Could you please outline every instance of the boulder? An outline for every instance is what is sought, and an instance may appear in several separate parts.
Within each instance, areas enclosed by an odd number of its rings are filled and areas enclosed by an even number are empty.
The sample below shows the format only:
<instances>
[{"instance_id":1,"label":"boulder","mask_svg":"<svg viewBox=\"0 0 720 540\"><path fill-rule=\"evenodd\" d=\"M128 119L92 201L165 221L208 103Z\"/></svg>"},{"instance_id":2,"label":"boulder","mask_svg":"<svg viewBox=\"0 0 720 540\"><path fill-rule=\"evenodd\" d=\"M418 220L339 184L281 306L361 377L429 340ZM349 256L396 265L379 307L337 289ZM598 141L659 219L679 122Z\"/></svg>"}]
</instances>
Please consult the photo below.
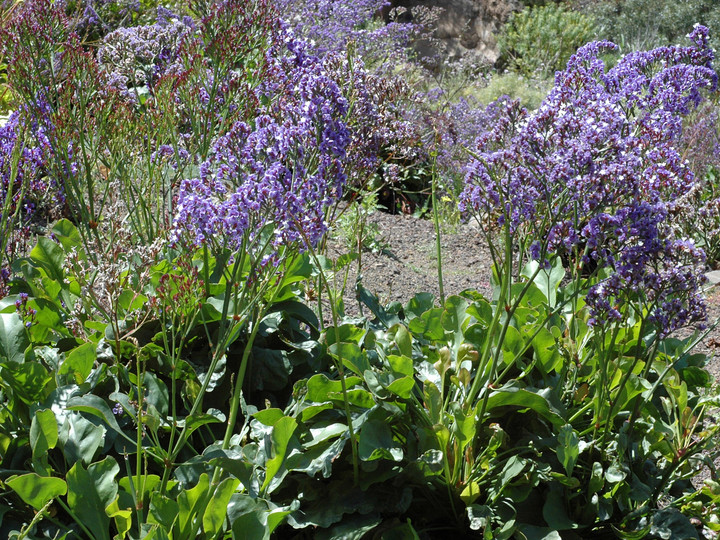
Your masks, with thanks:
<instances>
[{"instance_id":1,"label":"boulder","mask_svg":"<svg viewBox=\"0 0 720 540\"><path fill-rule=\"evenodd\" d=\"M495 64L499 55L496 38L497 33L513 11L521 10L523 6L519 0L391 0L391 5L384 12L385 17L389 19L393 8L406 8L412 12L419 6L438 10L438 16L433 29L433 40L415 44L421 55L428 57L435 56L452 61L464 58L487 64Z\"/></svg>"}]
</instances>

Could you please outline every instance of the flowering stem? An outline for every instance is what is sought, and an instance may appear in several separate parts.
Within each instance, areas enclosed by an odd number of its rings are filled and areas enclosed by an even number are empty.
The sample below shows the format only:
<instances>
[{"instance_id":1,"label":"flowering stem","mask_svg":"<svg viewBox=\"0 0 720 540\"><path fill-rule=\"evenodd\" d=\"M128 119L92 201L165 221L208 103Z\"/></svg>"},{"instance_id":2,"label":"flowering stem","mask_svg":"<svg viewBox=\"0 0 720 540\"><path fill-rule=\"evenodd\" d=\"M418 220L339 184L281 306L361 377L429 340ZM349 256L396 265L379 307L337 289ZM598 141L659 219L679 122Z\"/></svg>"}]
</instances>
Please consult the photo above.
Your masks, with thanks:
<instances>
[{"instance_id":1,"label":"flowering stem","mask_svg":"<svg viewBox=\"0 0 720 540\"><path fill-rule=\"evenodd\" d=\"M506 296L510 288L512 265L511 261L512 255L512 247L511 236L509 230L506 225L505 230L505 258L503 262L502 275L500 278L500 293L493 318L488 330L481 358L479 364L483 370L491 353L491 349L501 316L501 312L505 310ZM480 390L480 386L483 381L489 383L496 368L496 360L498 357L496 354L493 358L493 363L488 373L487 378L478 374L474 380L466 402L466 410L470 409ZM489 392L486 392L479 418L481 418L484 414L489 396ZM501 348L501 341L497 346Z\"/></svg>"},{"instance_id":2,"label":"flowering stem","mask_svg":"<svg viewBox=\"0 0 720 540\"><path fill-rule=\"evenodd\" d=\"M439 218L437 202L437 182L438 178L437 167L437 153L435 150L432 155L433 160L431 173L432 181L431 193L433 212L433 218L436 237L436 251L438 278L438 284L440 301L441 305L445 305L445 300L443 283L442 260L441 237L441 233L439 223Z\"/></svg>"}]
</instances>

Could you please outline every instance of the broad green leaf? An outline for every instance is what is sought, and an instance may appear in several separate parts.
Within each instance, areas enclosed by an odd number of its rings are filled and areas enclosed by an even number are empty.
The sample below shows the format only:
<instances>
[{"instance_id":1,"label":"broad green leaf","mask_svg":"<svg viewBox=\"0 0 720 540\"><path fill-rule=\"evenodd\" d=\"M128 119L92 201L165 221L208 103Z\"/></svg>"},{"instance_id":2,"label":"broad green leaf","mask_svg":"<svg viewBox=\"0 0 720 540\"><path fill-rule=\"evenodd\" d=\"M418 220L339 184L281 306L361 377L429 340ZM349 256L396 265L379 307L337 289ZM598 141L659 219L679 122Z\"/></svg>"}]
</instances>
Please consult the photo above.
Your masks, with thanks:
<instances>
[{"instance_id":1,"label":"broad green leaf","mask_svg":"<svg viewBox=\"0 0 720 540\"><path fill-rule=\"evenodd\" d=\"M378 298L358 282L356 284L356 296L359 302L365 305L375 316L379 322L383 324L386 328L390 328L391 326L400 322L396 314L389 313L380 304Z\"/></svg>"},{"instance_id":2,"label":"broad green leaf","mask_svg":"<svg viewBox=\"0 0 720 540\"><path fill-rule=\"evenodd\" d=\"M62 248L49 238L40 236L37 245L33 248L30 254L30 259L42 268L51 279L59 283L63 283L64 274L63 271L63 266L65 255Z\"/></svg>"},{"instance_id":3,"label":"broad green leaf","mask_svg":"<svg viewBox=\"0 0 720 540\"><path fill-rule=\"evenodd\" d=\"M557 531L576 529L579 525L573 521L568 515L562 490L558 484L551 484L549 492L546 497L543 507L543 517L550 528Z\"/></svg>"},{"instance_id":4,"label":"broad green leaf","mask_svg":"<svg viewBox=\"0 0 720 540\"><path fill-rule=\"evenodd\" d=\"M196 430L204 425L214 423L220 423L225 421L225 415L218 412L220 414L196 413L191 417L187 417L178 421L177 423L179 427L185 427L187 435L188 436Z\"/></svg>"},{"instance_id":5,"label":"broad green leaf","mask_svg":"<svg viewBox=\"0 0 720 540\"><path fill-rule=\"evenodd\" d=\"M0 313L0 360L6 359L13 362L22 363L25 359L25 351L29 344L26 328L22 319L16 312L11 313Z\"/></svg>"},{"instance_id":6,"label":"broad green leaf","mask_svg":"<svg viewBox=\"0 0 720 540\"><path fill-rule=\"evenodd\" d=\"M535 286L542 292L551 308L555 308L558 288L565 275L565 271L560 257L556 257L553 261L551 268L549 270L543 269L538 270L539 264L537 261L530 261L522 271L521 275L528 278L532 277L533 273L538 272L534 280Z\"/></svg>"},{"instance_id":7,"label":"broad green leaf","mask_svg":"<svg viewBox=\"0 0 720 540\"><path fill-rule=\"evenodd\" d=\"M55 237L61 244L65 252L68 252L74 248L81 246L82 240L80 235L74 224L66 219L61 219L53 226L52 231Z\"/></svg>"},{"instance_id":8,"label":"broad green leaf","mask_svg":"<svg viewBox=\"0 0 720 540\"><path fill-rule=\"evenodd\" d=\"M344 515L341 521L326 529L320 529L316 537L317 540L361 540L364 538L368 538L367 534L378 526L382 521L382 516L378 513L373 513L366 515L355 514Z\"/></svg>"},{"instance_id":9,"label":"broad green leaf","mask_svg":"<svg viewBox=\"0 0 720 540\"><path fill-rule=\"evenodd\" d=\"M388 330L388 337L394 341L401 355L411 357L412 355L412 337L407 328L402 324L396 324Z\"/></svg>"},{"instance_id":10,"label":"broad green leaf","mask_svg":"<svg viewBox=\"0 0 720 540\"><path fill-rule=\"evenodd\" d=\"M218 485L209 502L203 516L203 528L205 532L209 537L213 537L221 530L227 511L227 506L231 497L240 483L239 480L232 478L227 478Z\"/></svg>"},{"instance_id":11,"label":"broad green leaf","mask_svg":"<svg viewBox=\"0 0 720 540\"><path fill-rule=\"evenodd\" d=\"M179 514L179 506L177 502L157 492L153 492L151 496L148 515L148 522L161 525L167 531L171 530Z\"/></svg>"},{"instance_id":12,"label":"broad green leaf","mask_svg":"<svg viewBox=\"0 0 720 540\"><path fill-rule=\"evenodd\" d=\"M297 423L295 419L290 417L284 417L275 423L272 429L271 439L272 443L271 458L266 461L266 476L260 491L265 492L270 483L278 472L285 461L287 449L291 439L297 427Z\"/></svg>"},{"instance_id":13,"label":"broad green leaf","mask_svg":"<svg viewBox=\"0 0 720 540\"><path fill-rule=\"evenodd\" d=\"M403 399L409 399L415 386L415 381L413 377L406 376L394 380L389 384L387 385L387 389L398 396Z\"/></svg>"},{"instance_id":14,"label":"broad green leaf","mask_svg":"<svg viewBox=\"0 0 720 540\"><path fill-rule=\"evenodd\" d=\"M371 367L366 354L356 343L342 342L340 343L334 343L328 348L328 352L338 361L357 375L361 375L363 372Z\"/></svg>"},{"instance_id":15,"label":"broad green leaf","mask_svg":"<svg viewBox=\"0 0 720 540\"><path fill-rule=\"evenodd\" d=\"M556 448L558 459L563 466L568 477L571 476L580 452L580 440L578 435L570 424L566 424L559 429L558 436L558 445Z\"/></svg>"},{"instance_id":16,"label":"broad green leaf","mask_svg":"<svg viewBox=\"0 0 720 540\"><path fill-rule=\"evenodd\" d=\"M307 383L307 392L306 399L315 402L323 402L331 400L328 396L331 393L342 392L342 383L338 380L330 380L325 374L316 374L309 379ZM355 376L346 377L346 388L349 389L360 383L361 379Z\"/></svg>"},{"instance_id":17,"label":"broad green leaf","mask_svg":"<svg viewBox=\"0 0 720 540\"><path fill-rule=\"evenodd\" d=\"M378 459L387 459L395 461L401 461L404 454L402 448L394 441L391 429L384 421L372 419L368 421L363 425L359 435L358 452L360 459L366 461L370 461Z\"/></svg>"},{"instance_id":18,"label":"broad green leaf","mask_svg":"<svg viewBox=\"0 0 720 540\"><path fill-rule=\"evenodd\" d=\"M91 342L87 342L75 348L67 354L58 371L59 375L72 375L74 380L78 384L82 384L87 378L91 371L96 359L96 344Z\"/></svg>"},{"instance_id":19,"label":"broad green leaf","mask_svg":"<svg viewBox=\"0 0 720 540\"><path fill-rule=\"evenodd\" d=\"M465 485L463 490L460 495L461 500L468 506L472 505L480 496L483 492L478 483L471 481Z\"/></svg>"},{"instance_id":20,"label":"broad green leaf","mask_svg":"<svg viewBox=\"0 0 720 540\"><path fill-rule=\"evenodd\" d=\"M433 308L426 311L419 316L410 320L408 324L409 330L414 334L424 337L425 339L437 341L443 339L444 335L444 329L442 323L443 308Z\"/></svg>"},{"instance_id":21,"label":"broad green leaf","mask_svg":"<svg viewBox=\"0 0 720 540\"><path fill-rule=\"evenodd\" d=\"M54 448L58 441L58 428L56 419L52 410L46 409L36 411L31 423L30 434L30 443L32 450L33 458L37 458L45 455L50 449Z\"/></svg>"},{"instance_id":22,"label":"broad green leaf","mask_svg":"<svg viewBox=\"0 0 720 540\"><path fill-rule=\"evenodd\" d=\"M451 430L460 447L459 451L460 455L464 452L467 445L471 443L475 437L477 424L475 420L475 411L471 409L467 414L463 410L461 404L457 402L450 403L450 411L453 416L454 421L452 425Z\"/></svg>"},{"instance_id":23,"label":"broad green leaf","mask_svg":"<svg viewBox=\"0 0 720 540\"><path fill-rule=\"evenodd\" d=\"M549 528L526 524L519 524L517 533L522 536L517 536L521 540L562 540L562 536L556 531Z\"/></svg>"},{"instance_id":24,"label":"broad green leaf","mask_svg":"<svg viewBox=\"0 0 720 540\"><path fill-rule=\"evenodd\" d=\"M105 422L107 426L126 437L119 426L115 417L107 403L101 397L91 394L73 397L68 401L66 409L71 410L85 412L101 419Z\"/></svg>"},{"instance_id":25,"label":"broad green leaf","mask_svg":"<svg viewBox=\"0 0 720 540\"><path fill-rule=\"evenodd\" d=\"M507 385L493 392L488 399L487 409L491 414L494 409L507 406L517 407L525 409L530 409L553 424L558 427L564 426L566 422L539 390L531 390Z\"/></svg>"},{"instance_id":26,"label":"broad green leaf","mask_svg":"<svg viewBox=\"0 0 720 540\"><path fill-rule=\"evenodd\" d=\"M329 478L332 472L332 466L335 461L340 455L349 439L349 433L346 425L340 425L342 428L341 436L330 443L331 438L324 435L318 435L318 437L325 438L324 442L309 447L305 447L302 452L295 452L286 458L286 466L288 470L302 472L310 476L314 476L320 472L324 478ZM338 435L337 430L332 435Z\"/></svg>"},{"instance_id":27,"label":"broad green leaf","mask_svg":"<svg viewBox=\"0 0 720 540\"><path fill-rule=\"evenodd\" d=\"M297 506L280 507L268 508L268 503L260 499L255 499L245 494L235 494L228 506L228 515L232 522L232 532L234 540L269 540L272 533Z\"/></svg>"},{"instance_id":28,"label":"broad green leaf","mask_svg":"<svg viewBox=\"0 0 720 540\"><path fill-rule=\"evenodd\" d=\"M348 404L357 406L365 409L369 409L376 405L376 402L371 392L361 388L355 388L357 389L348 390L346 396ZM334 392L329 394L330 398L336 401L345 401L342 392Z\"/></svg>"},{"instance_id":29,"label":"broad green leaf","mask_svg":"<svg viewBox=\"0 0 720 540\"><path fill-rule=\"evenodd\" d=\"M131 508L120 508L119 503L120 498L118 495L112 503L106 507L106 513L114 522L118 533L114 538L114 540L120 540L126 537L132 526L132 516L133 512Z\"/></svg>"},{"instance_id":30,"label":"broad green leaf","mask_svg":"<svg viewBox=\"0 0 720 540\"><path fill-rule=\"evenodd\" d=\"M282 410L277 408L269 408L257 412L251 415L261 423L266 426L272 427L279 420L285 416Z\"/></svg>"},{"instance_id":31,"label":"broad green leaf","mask_svg":"<svg viewBox=\"0 0 720 540\"><path fill-rule=\"evenodd\" d=\"M563 358L558 349L557 341L548 329L544 328L536 329L537 333L532 341L532 347L544 374L549 374L558 369L562 366Z\"/></svg>"},{"instance_id":32,"label":"broad green leaf","mask_svg":"<svg viewBox=\"0 0 720 540\"><path fill-rule=\"evenodd\" d=\"M105 430L102 426L97 426L85 418L78 414L72 414L67 416L59 432L59 441L66 460L70 463L74 463L81 460L88 465L93 459L99 447L102 446Z\"/></svg>"},{"instance_id":33,"label":"broad green leaf","mask_svg":"<svg viewBox=\"0 0 720 540\"><path fill-rule=\"evenodd\" d=\"M467 316L467 310L469 305L467 300L459 296L452 296L446 299L442 319L443 327L448 336L451 336L453 352L457 352L458 347L463 343L463 324Z\"/></svg>"},{"instance_id":34,"label":"broad green leaf","mask_svg":"<svg viewBox=\"0 0 720 540\"><path fill-rule=\"evenodd\" d=\"M389 364L393 371L404 375L412 377L414 373L413 361L411 357L407 356L388 355L387 360Z\"/></svg>"},{"instance_id":35,"label":"broad green leaf","mask_svg":"<svg viewBox=\"0 0 720 540\"><path fill-rule=\"evenodd\" d=\"M5 482L11 489L16 492L24 502L32 506L39 511L48 501L66 493L67 491L67 485L65 481L59 478L51 477L42 477L35 473L30 473L19 476L13 476Z\"/></svg>"},{"instance_id":36,"label":"broad green leaf","mask_svg":"<svg viewBox=\"0 0 720 540\"><path fill-rule=\"evenodd\" d=\"M68 504L75 514L93 534L96 540L110 540L110 519L105 510L113 501L117 494L117 484L114 479L120 469L113 458L109 457L102 461L92 464L86 471L81 463L77 462L67 473L68 493Z\"/></svg>"},{"instance_id":37,"label":"broad green leaf","mask_svg":"<svg viewBox=\"0 0 720 540\"><path fill-rule=\"evenodd\" d=\"M656 537L662 538L683 539L699 539L696 527L693 525L688 517L684 515L676 508L668 507L660 510L653 514L651 521L651 534Z\"/></svg>"},{"instance_id":38,"label":"broad green leaf","mask_svg":"<svg viewBox=\"0 0 720 540\"><path fill-rule=\"evenodd\" d=\"M178 538L194 538L201 524L201 520L208 503L208 495L209 481L207 473L203 473L200 477L198 482L193 488L182 490L177 498L178 507L177 524Z\"/></svg>"},{"instance_id":39,"label":"broad green leaf","mask_svg":"<svg viewBox=\"0 0 720 540\"><path fill-rule=\"evenodd\" d=\"M431 423L432 425L440 423L443 410L442 396L437 386L427 380L424 384L424 405Z\"/></svg>"},{"instance_id":40,"label":"broad green leaf","mask_svg":"<svg viewBox=\"0 0 720 540\"><path fill-rule=\"evenodd\" d=\"M420 316L434 307L434 297L431 293L425 292L417 294L408 302L404 308L406 319L411 320Z\"/></svg>"}]
</instances>

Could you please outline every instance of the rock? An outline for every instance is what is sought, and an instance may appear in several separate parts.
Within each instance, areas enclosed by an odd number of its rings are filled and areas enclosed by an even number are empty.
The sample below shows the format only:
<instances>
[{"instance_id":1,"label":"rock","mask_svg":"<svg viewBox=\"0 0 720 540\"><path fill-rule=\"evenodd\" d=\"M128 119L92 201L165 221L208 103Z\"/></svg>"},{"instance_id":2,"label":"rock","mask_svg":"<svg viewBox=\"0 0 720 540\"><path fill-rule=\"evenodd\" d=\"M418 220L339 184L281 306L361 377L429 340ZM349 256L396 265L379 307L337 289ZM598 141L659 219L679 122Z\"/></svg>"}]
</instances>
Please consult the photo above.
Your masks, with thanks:
<instances>
[{"instance_id":1,"label":"rock","mask_svg":"<svg viewBox=\"0 0 720 540\"><path fill-rule=\"evenodd\" d=\"M420 6L428 8L439 8L440 12L433 33L433 38L440 43L441 47L436 44L424 42L416 45L421 56L441 56L452 61L462 58L466 58L473 62L493 64L497 61L499 54L496 37L501 27L507 20L512 12L521 10L523 6L519 0L392 0L392 8L401 7L412 10ZM384 13L387 18L391 12L388 8Z\"/></svg>"}]
</instances>

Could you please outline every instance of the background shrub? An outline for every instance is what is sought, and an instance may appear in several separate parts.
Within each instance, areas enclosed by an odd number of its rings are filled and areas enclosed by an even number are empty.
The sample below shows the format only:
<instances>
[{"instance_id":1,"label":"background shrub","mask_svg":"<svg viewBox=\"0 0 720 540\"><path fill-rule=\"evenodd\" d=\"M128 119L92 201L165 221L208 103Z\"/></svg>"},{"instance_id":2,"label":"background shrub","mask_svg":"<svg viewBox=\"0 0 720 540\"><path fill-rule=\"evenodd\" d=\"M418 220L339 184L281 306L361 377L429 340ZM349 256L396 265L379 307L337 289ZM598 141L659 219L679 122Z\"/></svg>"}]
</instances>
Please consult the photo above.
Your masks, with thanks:
<instances>
[{"instance_id":1,"label":"background shrub","mask_svg":"<svg viewBox=\"0 0 720 540\"><path fill-rule=\"evenodd\" d=\"M711 48L717 49L720 42L717 37L717 32L720 28L720 4L712 0L632 0L614 1L605 0L586 6L594 19L597 32L596 37L602 39L608 39L619 45L624 52L646 49L677 42L688 33L695 23L700 23L710 28Z\"/></svg>"},{"instance_id":2,"label":"background shrub","mask_svg":"<svg viewBox=\"0 0 720 540\"><path fill-rule=\"evenodd\" d=\"M550 4L545 6L526 9L511 16L508 23L504 26L498 41L502 57L510 69L528 76L535 74L550 75L555 71L563 68L569 58L578 47L591 40L595 32L592 19L578 12L570 11L560 4Z\"/></svg>"}]
</instances>

